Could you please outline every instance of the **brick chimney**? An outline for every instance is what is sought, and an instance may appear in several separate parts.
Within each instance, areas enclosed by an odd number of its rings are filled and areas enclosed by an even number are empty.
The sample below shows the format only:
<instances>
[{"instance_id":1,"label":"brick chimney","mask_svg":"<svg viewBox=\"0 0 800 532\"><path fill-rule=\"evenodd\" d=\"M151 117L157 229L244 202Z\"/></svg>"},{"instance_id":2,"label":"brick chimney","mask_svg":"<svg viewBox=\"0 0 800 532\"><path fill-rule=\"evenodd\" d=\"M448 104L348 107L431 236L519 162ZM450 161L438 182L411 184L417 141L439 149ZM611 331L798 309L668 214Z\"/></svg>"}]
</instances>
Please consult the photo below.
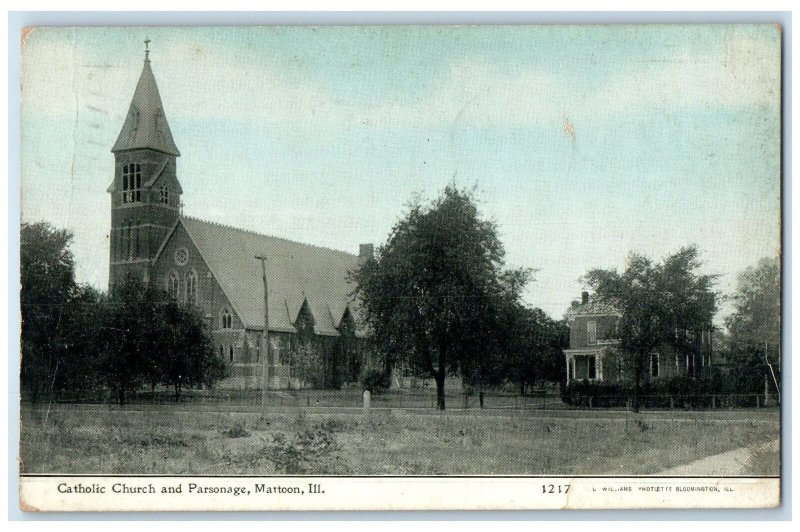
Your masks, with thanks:
<instances>
[{"instance_id":1,"label":"brick chimney","mask_svg":"<svg viewBox=\"0 0 800 532\"><path fill-rule=\"evenodd\" d=\"M587 304L589 301L589 295L588 291L583 291L581 297L581 303L583 304Z\"/></svg>"},{"instance_id":2,"label":"brick chimney","mask_svg":"<svg viewBox=\"0 0 800 532\"><path fill-rule=\"evenodd\" d=\"M362 262L372 258L374 258L374 245L370 243L363 243L359 245L359 261Z\"/></svg>"}]
</instances>

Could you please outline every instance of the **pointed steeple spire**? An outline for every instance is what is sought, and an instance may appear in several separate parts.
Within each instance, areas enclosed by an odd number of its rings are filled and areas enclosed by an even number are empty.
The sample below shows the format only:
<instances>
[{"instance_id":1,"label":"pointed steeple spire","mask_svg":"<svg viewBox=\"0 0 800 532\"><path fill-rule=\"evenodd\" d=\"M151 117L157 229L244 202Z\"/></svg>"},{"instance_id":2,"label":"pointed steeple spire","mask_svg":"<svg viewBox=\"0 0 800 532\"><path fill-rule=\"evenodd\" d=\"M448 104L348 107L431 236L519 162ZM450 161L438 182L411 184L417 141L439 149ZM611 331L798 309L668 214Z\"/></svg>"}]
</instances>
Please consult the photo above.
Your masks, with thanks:
<instances>
[{"instance_id":1,"label":"pointed steeple spire","mask_svg":"<svg viewBox=\"0 0 800 532\"><path fill-rule=\"evenodd\" d=\"M144 65L132 99L126 119L118 138L111 151L116 153L127 150L148 148L176 156L180 155L174 141L166 119L156 81L150 66L149 53L149 38L145 42L145 56Z\"/></svg>"}]
</instances>

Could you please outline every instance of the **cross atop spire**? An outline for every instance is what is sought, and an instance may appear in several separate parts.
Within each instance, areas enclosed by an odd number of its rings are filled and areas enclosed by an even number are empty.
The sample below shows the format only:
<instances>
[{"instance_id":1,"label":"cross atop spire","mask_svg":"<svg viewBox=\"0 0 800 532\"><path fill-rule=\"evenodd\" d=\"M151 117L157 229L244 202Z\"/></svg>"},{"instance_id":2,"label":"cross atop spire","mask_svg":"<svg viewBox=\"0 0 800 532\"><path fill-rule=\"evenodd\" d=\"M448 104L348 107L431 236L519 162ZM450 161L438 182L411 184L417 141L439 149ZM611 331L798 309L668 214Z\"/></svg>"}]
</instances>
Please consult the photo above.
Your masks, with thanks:
<instances>
[{"instance_id":1,"label":"cross atop spire","mask_svg":"<svg viewBox=\"0 0 800 532\"><path fill-rule=\"evenodd\" d=\"M148 36L144 41L145 47L145 62L149 62L149 44L151 41Z\"/></svg>"}]
</instances>

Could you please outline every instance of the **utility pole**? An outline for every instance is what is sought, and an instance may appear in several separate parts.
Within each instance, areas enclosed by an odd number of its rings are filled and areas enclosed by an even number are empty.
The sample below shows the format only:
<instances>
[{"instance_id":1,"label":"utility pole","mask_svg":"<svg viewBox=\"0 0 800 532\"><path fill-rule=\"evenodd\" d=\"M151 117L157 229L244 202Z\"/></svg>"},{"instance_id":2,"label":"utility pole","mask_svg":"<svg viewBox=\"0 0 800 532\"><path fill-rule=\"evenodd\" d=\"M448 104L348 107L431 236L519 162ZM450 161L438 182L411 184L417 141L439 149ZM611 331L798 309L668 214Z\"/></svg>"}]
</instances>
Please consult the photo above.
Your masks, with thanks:
<instances>
[{"instance_id":1,"label":"utility pole","mask_svg":"<svg viewBox=\"0 0 800 532\"><path fill-rule=\"evenodd\" d=\"M262 368L261 383L262 392L261 393L261 403L262 411L266 410L267 398L268 375L269 367L269 335L268 331L269 327L268 292L268 287L266 271L266 263L267 257L263 255L256 255L255 258L261 262L262 270L262 276L264 292L264 317L263 340Z\"/></svg>"}]
</instances>

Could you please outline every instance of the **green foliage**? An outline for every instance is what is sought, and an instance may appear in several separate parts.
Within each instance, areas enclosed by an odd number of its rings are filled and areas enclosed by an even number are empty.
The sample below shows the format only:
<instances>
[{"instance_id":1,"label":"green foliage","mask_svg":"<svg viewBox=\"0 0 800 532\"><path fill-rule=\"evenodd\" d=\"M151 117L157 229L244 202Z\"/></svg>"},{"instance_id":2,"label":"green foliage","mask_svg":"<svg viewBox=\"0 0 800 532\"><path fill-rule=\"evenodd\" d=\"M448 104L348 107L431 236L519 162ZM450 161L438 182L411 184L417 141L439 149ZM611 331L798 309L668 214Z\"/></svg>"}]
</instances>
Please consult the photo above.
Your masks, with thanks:
<instances>
[{"instance_id":1,"label":"green foliage","mask_svg":"<svg viewBox=\"0 0 800 532\"><path fill-rule=\"evenodd\" d=\"M780 266L778 258L762 258L759 263L744 270L737 278L737 289L733 297L734 312L726 319L725 323L731 336L730 343L742 346L752 346L762 350L765 344L772 348L771 355L780 343L781 310L780 277Z\"/></svg>"},{"instance_id":2,"label":"green foliage","mask_svg":"<svg viewBox=\"0 0 800 532\"><path fill-rule=\"evenodd\" d=\"M363 357L364 353L356 338L356 327L355 322L349 310L347 310L340 323L339 330L339 336L336 342L334 355L331 360L342 370L337 373L342 382L353 383L358 382L359 378L362 373Z\"/></svg>"},{"instance_id":3,"label":"green foliage","mask_svg":"<svg viewBox=\"0 0 800 532\"><path fill-rule=\"evenodd\" d=\"M332 426L327 423L323 422L298 433L292 438L281 432L273 435L271 442L263 446L261 453L268 461L272 462L278 471L287 474L301 474L308 473L321 474L332 473L343 474L343 464L338 452L339 448Z\"/></svg>"},{"instance_id":4,"label":"green foliage","mask_svg":"<svg viewBox=\"0 0 800 532\"><path fill-rule=\"evenodd\" d=\"M365 315L379 349L387 358L385 366L402 361L415 373L433 377L437 384L437 408L444 409L444 379L447 374L462 370L462 374L478 372L494 367L486 359L497 354L496 338L502 336L501 323L491 318L510 300L516 301L530 273L526 270L504 271L504 250L494 221L482 218L472 192L448 185L441 196L428 205L413 201L406 214L393 228L386 243L377 250L376 257L363 263L353 276Z\"/></svg>"},{"instance_id":5,"label":"green foliage","mask_svg":"<svg viewBox=\"0 0 800 532\"><path fill-rule=\"evenodd\" d=\"M117 286L110 297L91 288L75 285L73 258L68 248L72 235L44 223L23 225L21 230L22 366L21 384L35 401L46 391L67 390L85 392L106 388L112 390L120 403L124 403L127 393L145 384L153 386L161 384L173 387L177 400L183 387L209 386L226 374L223 362L214 356L204 320L196 308L180 305L152 286L146 286L136 277L130 276Z\"/></svg>"},{"instance_id":6,"label":"green foliage","mask_svg":"<svg viewBox=\"0 0 800 532\"><path fill-rule=\"evenodd\" d=\"M658 350L668 348L683 353L697 348L685 336L677 332L686 330L698 332L711 330L712 319L716 309L716 295L713 288L717 276L697 273L700 267L699 252L695 246L688 246L667 257L660 263L654 263L648 258L635 252L629 256L626 268L622 273L613 270L593 269L586 274L585 281L593 288L598 299L615 307L622 315L619 324L620 347L633 365L633 409L638 408L638 397L643 373L650 356Z\"/></svg>"},{"instance_id":7,"label":"green foliage","mask_svg":"<svg viewBox=\"0 0 800 532\"><path fill-rule=\"evenodd\" d=\"M495 369L499 374L495 381L510 380L518 385L520 392L524 395L530 387L546 382L562 382L564 377L564 368L563 349L569 345L569 330L565 322L552 319L539 308L532 309L514 302L499 316L505 323L504 328L505 334L498 338L499 346L498 350L501 356Z\"/></svg>"},{"instance_id":8,"label":"green foliage","mask_svg":"<svg viewBox=\"0 0 800 532\"><path fill-rule=\"evenodd\" d=\"M126 392L145 384L152 386L160 384L174 388L176 401L180 399L181 390L185 387L212 386L214 382L224 377L226 369L223 361L214 354L205 323L199 311L194 307L180 305L165 293L150 285L145 286L136 276L128 276L114 291L111 297L105 346L104 371L108 386L117 391L119 402L124 402Z\"/></svg>"},{"instance_id":9,"label":"green foliage","mask_svg":"<svg viewBox=\"0 0 800 532\"><path fill-rule=\"evenodd\" d=\"M315 347L313 338L306 340L301 338L292 348L287 359L291 366L292 370L292 375L298 378L307 385L313 388L321 388L325 387L326 379L326 369L325 362L322 357L321 350Z\"/></svg>"},{"instance_id":10,"label":"green foliage","mask_svg":"<svg viewBox=\"0 0 800 532\"><path fill-rule=\"evenodd\" d=\"M73 237L69 231L57 229L45 222L21 225L20 242L21 289L20 294L22 324L21 329L22 346L21 385L31 393L35 399L52 388L59 373L64 371L64 340L55 331L61 329L65 306L77 289L74 278L74 259L69 247Z\"/></svg>"},{"instance_id":11,"label":"green foliage","mask_svg":"<svg viewBox=\"0 0 800 532\"><path fill-rule=\"evenodd\" d=\"M587 380L581 381L572 381L566 387L562 393L562 400L566 403L574 406L591 407L622 407L626 406L628 398L627 394L628 390L620 383L612 382L591 382Z\"/></svg>"},{"instance_id":12,"label":"green foliage","mask_svg":"<svg viewBox=\"0 0 800 532\"><path fill-rule=\"evenodd\" d=\"M223 431L224 435L229 438L238 438L247 437L251 434L247 431L245 421L240 419L234 421L233 425L227 430Z\"/></svg>"},{"instance_id":13,"label":"green foliage","mask_svg":"<svg viewBox=\"0 0 800 532\"><path fill-rule=\"evenodd\" d=\"M733 297L734 312L724 321L728 331L727 346L723 353L729 364L730 372L729 377L743 393L756 393L763 391L765 375L770 385L774 387L773 372L776 380L780 383L780 343L781 321L780 266L778 258L762 258L757 265L747 268L738 276L737 289Z\"/></svg>"},{"instance_id":14,"label":"green foliage","mask_svg":"<svg viewBox=\"0 0 800 532\"><path fill-rule=\"evenodd\" d=\"M755 406L755 395L747 395L727 376L717 371L709 375L696 377L676 376L664 378L660 377L641 383L639 392L640 405L649 408L708 408L726 406ZM583 381L571 381L562 392L562 400L569 405L584 407L623 407L628 404L635 384L631 381ZM763 393L763 378L760 389Z\"/></svg>"},{"instance_id":15,"label":"green foliage","mask_svg":"<svg viewBox=\"0 0 800 532\"><path fill-rule=\"evenodd\" d=\"M360 378L361 385L363 390L368 390L373 394L378 394L388 389L390 385L390 376L386 371L375 368L367 368L362 374Z\"/></svg>"}]
</instances>

